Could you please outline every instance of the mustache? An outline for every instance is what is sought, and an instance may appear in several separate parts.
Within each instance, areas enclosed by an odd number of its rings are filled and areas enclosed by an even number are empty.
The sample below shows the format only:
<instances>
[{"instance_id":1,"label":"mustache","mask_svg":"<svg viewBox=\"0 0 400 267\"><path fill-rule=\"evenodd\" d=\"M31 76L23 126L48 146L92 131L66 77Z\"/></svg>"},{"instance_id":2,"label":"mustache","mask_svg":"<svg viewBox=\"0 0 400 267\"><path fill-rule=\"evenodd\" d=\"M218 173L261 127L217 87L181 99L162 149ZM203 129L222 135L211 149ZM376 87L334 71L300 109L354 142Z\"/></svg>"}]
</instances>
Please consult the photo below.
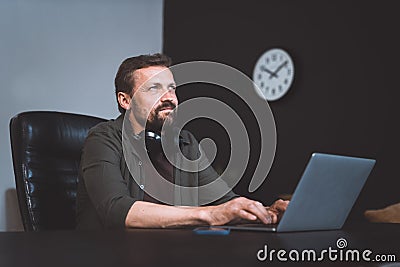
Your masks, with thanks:
<instances>
[{"instance_id":1,"label":"mustache","mask_svg":"<svg viewBox=\"0 0 400 267\"><path fill-rule=\"evenodd\" d=\"M177 106L172 102L170 101L166 101L161 104L161 105L157 107L155 111L158 112L166 108L170 108L173 109Z\"/></svg>"}]
</instances>

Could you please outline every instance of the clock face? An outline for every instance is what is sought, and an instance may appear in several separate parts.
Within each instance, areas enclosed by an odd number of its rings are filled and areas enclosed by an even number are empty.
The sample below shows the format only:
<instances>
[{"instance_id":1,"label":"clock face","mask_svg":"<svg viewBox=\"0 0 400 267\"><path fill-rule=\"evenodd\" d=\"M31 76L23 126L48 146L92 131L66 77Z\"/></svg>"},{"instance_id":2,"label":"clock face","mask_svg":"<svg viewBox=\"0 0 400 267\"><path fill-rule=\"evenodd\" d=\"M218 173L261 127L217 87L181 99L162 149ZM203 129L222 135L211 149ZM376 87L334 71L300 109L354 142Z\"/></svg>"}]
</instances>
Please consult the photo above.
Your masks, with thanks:
<instances>
[{"instance_id":1,"label":"clock face","mask_svg":"<svg viewBox=\"0 0 400 267\"><path fill-rule=\"evenodd\" d=\"M267 100L271 101L276 100L282 97L289 89L292 83L294 76L294 67L293 62L291 58L288 53L281 49L276 49L267 50L258 60L255 66L253 73L253 80L257 88L255 88L257 93L262 97Z\"/></svg>"}]
</instances>

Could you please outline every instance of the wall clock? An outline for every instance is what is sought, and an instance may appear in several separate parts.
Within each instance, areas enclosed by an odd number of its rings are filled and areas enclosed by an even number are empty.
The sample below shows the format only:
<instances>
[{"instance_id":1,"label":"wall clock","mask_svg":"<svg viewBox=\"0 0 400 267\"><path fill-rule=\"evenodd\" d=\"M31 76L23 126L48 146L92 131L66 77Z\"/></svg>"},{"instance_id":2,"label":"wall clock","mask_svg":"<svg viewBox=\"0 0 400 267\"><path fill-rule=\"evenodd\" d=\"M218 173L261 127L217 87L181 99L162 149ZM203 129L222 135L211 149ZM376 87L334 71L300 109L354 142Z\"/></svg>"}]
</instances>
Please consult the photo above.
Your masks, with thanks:
<instances>
[{"instance_id":1,"label":"wall clock","mask_svg":"<svg viewBox=\"0 0 400 267\"><path fill-rule=\"evenodd\" d=\"M294 64L289 54L282 49L275 48L267 51L261 55L256 64L253 71L253 80L258 89L255 88L257 93L266 100L271 101L277 100L285 95L290 88L294 77Z\"/></svg>"}]
</instances>

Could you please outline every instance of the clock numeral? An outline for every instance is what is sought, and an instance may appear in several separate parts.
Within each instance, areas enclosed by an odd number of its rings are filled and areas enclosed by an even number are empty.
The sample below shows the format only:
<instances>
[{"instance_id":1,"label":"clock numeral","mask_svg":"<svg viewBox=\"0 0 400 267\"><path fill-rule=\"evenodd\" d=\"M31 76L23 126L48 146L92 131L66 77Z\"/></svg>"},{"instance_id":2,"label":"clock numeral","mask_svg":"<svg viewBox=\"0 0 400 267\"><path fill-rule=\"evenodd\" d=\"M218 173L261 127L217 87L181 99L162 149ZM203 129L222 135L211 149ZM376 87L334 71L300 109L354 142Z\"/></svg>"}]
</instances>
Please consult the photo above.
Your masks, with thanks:
<instances>
[{"instance_id":1,"label":"clock numeral","mask_svg":"<svg viewBox=\"0 0 400 267\"><path fill-rule=\"evenodd\" d=\"M264 82L261 82L260 87L263 88L264 86Z\"/></svg>"},{"instance_id":2,"label":"clock numeral","mask_svg":"<svg viewBox=\"0 0 400 267\"><path fill-rule=\"evenodd\" d=\"M289 67L287 70L288 75L291 75L292 73L292 71Z\"/></svg>"},{"instance_id":3,"label":"clock numeral","mask_svg":"<svg viewBox=\"0 0 400 267\"><path fill-rule=\"evenodd\" d=\"M288 85L288 80L286 78L284 81L285 86L287 83Z\"/></svg>"},{"instance_id":4,"label":"clock numeral","mask_svg":"<svg viewBox=\"0 0 400 267\"><path fill-rule=\"evenodd\" d=\"M266 89L267 93L269 91L269 87L267 85Z\"/></svg>"},{"instance_id":5,"label":"clock numeral","mask_svg":"<svg viewBox=\"0 0 400 267\"><path fill-rule=\"evenodd\" d=\"M277 57L277 55L276 54L272 54L272 61L276 61Z\"/></svg>"},{"instance_id":6,"label":"clock numeral","mask_svg":"<svg viewBox=\"0 0 400 267\"><path fill-rule=\"evenodd\" d=\"M272 90L272 95L275 95L276 89L274 87Z\"/></svg>"},{"instance_id":7,"label":"clock numeral","mask_svg":"<svg viewBox=\"0 0 400 267\"><path fill-rule=\"evenodd\" d=\"M260 74L258 74L258 79L261 80L262 79L262 75Z\"/></svg>"},{"instance_id":8,"label":"clock numeral","mask_svg":"<svg viewBox=\"0 0 400 267\"><path fill-rule=\"evenodd\" d=\"M270 60L268 56L266 59L266 63L269 64Z\"/></svg>"},{"instance_id":9,"label":"clock numeral","mask_svg":"<svg viewBox=\"0 0 400 267\"><path fill-rule=\"evenodd\" d=\"M279 84L278 89L281 93L282 89L282 86L280 85Z\"/></svg>"}]
</instances>

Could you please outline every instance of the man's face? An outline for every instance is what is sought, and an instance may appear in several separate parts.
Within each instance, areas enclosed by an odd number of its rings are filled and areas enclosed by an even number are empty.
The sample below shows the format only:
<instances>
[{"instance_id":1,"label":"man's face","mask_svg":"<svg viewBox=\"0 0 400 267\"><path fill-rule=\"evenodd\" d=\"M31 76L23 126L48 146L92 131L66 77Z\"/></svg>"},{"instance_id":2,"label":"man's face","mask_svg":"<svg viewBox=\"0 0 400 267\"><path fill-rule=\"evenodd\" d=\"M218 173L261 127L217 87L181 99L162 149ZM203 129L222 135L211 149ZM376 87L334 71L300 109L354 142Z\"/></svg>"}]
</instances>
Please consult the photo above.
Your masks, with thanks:
<instances>
[{"instance_id":1,"label":"man's face","mask_svg":"<svg viewBox=\"0 0 400 267\"><path fill-rule=\"evenodd\" d=\"M133 113L131 118L144 128L145 124L147 129L158 131L160 131L163 124L167 117L178 104L178 101L175 92L176 86L172 72L168 68L161 66L152 66L134 71L135 86L133 90L134 95L133 96L131 106Z\"/></svg>"}]
</instances>

